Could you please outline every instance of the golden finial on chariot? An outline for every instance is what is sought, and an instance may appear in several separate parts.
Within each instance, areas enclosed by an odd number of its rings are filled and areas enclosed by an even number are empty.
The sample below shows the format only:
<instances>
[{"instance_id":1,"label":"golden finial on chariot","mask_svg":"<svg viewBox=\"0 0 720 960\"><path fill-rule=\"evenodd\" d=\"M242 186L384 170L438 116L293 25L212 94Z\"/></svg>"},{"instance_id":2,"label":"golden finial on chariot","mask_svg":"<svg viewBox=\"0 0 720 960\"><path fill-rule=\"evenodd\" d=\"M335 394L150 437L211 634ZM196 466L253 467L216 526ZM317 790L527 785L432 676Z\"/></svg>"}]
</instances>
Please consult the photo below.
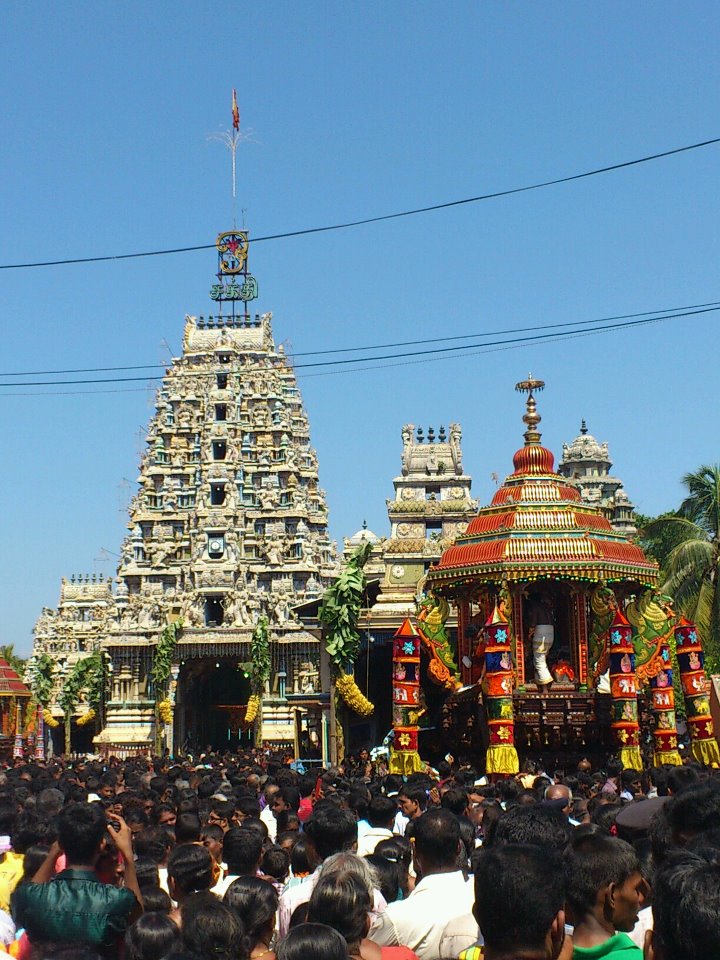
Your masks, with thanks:
<instances>
[{"instance_id":1,"label":"golden finial on chariot","mask_svg":"<svg viewBox=\"0 0 720 960\"><path fill-rule=\"evenodd\" d=\"M516 391L529 394L526 403L526 412L522 419L528 428L524 435L526 444L535 444L540 443L541 435L536 428L541 420L541 416L537 413L536 402L534 396L534 392L541 392L544 388L545 382L539 379L534 379L530 373L527 379L519 382L515 386Z\"/></svg>"}]
</instances>

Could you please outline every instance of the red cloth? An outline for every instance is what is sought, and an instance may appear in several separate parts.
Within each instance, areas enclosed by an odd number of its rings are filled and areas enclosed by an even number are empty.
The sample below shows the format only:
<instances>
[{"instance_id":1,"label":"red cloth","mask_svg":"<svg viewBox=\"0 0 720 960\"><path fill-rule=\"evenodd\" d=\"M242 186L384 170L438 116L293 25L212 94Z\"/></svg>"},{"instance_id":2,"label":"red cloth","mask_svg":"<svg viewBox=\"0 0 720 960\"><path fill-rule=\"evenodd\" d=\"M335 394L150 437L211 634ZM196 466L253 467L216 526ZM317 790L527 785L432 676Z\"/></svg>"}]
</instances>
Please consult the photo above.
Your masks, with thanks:
<instances>
[{"instance_id":1,"label":"red cloth","mask_svg":"<svg viewBox=\"0 0 720 960\"><path fill-rule=\"evenodd\" d=\"M407 946L400 945L398 946L381 946L381 952L382 960L419 960L416 954Z\"/></svg>"},{"instance_id":2,"label":"red cloth","mask_svg":"<svg viewBox=\"0 0 720 960\"><path fill-rule=\"evenodd\" d=\"M301 823L305 823L311 816L313 807L311 797L306 797L301 799L298 810L298 817Z\"/></svg>"}]
</instances>

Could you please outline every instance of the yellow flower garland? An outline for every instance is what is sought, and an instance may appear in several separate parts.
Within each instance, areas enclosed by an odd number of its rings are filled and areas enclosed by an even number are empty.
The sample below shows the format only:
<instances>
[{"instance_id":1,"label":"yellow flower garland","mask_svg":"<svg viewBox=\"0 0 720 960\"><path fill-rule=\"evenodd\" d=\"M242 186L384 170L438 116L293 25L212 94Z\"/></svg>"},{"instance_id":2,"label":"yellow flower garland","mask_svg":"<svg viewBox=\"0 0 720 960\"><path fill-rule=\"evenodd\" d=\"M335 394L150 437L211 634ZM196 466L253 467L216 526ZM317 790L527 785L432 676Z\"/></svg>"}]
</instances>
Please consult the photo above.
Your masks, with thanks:
<instances>
[{"instance_id":1,"label":"yellow flower garland","mask_svg":"<svg viewBox=\"0 0 720 960\"><path fill-rule=\"evenodd\" d=\"M260 706L260 697L256 694L252 694L249 699L246 710L244 723L248 726L254 722L258 714Z\"/></svg>"},{"instance_id":2,"label":"yellow flower garland","mask_svg":"<svg viewBox=\"0 0 720 960\"><path fill-rule=\"evenodd\" d=\"M172 705L168 699L164 699L158 705L158 717L163 724L168 725L172 723L173 717Z\"/></svg>"},{"instance_id":3,"label":"yellow flower garland","mask_svg":"<svg viewBox=\"0 0 720 960\"><path fill-rule=\"evenodd\" d=\"M352 674L340 673L335 682L336 689L346 705L361 717L369 717L374 711L374 705L361 692Z\"/></svg>"},{"instance_id":4,"label":"yellow flower garland","mask_svg":"<svg viewBox=\"0 0 720 960\"><path fill-rule=\"evenodd\" d=\"M77 726L84 726L90 723L95 719L96 715L95 709L91 709L89 710L77 720Z\"/></svg>"},{"instance_id":5,"label":"yellow flower garland","mask_svg":"<svg viewBox=\"0 0 720 960\"><path fill-rule=\"evenodd\" d=\"M43 709L43 718L46 725L51 728L55 728L59 726L59 721L55 719L50 710L48 709Z\"/></svg>"}]
</instances>

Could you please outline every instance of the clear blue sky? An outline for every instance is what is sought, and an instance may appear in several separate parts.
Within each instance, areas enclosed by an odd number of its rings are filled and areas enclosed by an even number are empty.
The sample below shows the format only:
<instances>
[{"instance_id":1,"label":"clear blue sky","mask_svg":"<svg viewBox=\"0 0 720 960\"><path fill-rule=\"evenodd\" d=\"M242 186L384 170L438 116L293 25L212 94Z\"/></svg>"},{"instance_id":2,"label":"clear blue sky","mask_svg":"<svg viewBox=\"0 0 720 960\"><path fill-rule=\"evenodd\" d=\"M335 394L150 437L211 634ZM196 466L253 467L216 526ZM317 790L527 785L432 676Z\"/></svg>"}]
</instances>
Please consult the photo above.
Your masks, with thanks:
<instances>
[{"instance_id":1,"label":"clear blue sky","mask_svg":"<svg viewBox=\"0 0 720 960\"><path fill-rule=\"evenodd\" d=\"M6 2L0 12L4 120L0 147L1 263L126 252L209 242L231 223L228 156L207 134L229 125L230 90L237 87L243 127L256 132L239 157L240 204L255 235L380 214L570 174L720 135L717 3L320 2L217 5L206 2ZM273 311L276 337L301 351L586 319L720 299L718 225L720 147L712 147L629 170L532 193L342 232L257 244L250 259L261 293L258 309ZM556 451L577 434L581 416L609 449L637 509L652 514L678 505L682 473L717 459L717 318L710 314L601 336L360 373L300 378L336 539L356 531L364 518L378 534L387 532L386 504L399 463L401 425L462 422L466 465L482 503L493 494L492 473L507 474L521 437L522 402L512 388L530 370L549 384L540 401L545 442ZM150 390L61 396L13 396L3 387L2 552L0 563L1 640L28 652L32 625L42 605L56 605L61 576L81 571L114 572L114 564L95 561L103 547L116 552L126 527L124 478L135 484L141 439L153 406ZM2 372L162 362L180 349L184 313L209 313L215 256L209 251L127 262L0 272L4 316Z\"/></svg>"}]
</instances>

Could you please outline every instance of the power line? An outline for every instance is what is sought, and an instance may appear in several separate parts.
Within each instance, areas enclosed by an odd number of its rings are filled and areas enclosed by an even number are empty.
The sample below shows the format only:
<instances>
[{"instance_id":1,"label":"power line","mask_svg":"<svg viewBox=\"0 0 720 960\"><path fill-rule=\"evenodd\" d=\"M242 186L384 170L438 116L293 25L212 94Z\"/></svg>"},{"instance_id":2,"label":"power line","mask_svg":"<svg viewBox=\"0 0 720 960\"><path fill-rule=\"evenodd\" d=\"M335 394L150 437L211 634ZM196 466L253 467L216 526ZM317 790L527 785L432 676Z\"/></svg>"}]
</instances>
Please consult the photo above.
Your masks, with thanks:
<instances>
[{"instance_id":1,"label":"power line","mask_svg":"<svg viewBox=\"0 0 720 960\"><path fill-rule=\"evenodd\" d=\"M290 238L344 229L387 221L513 195L593 177L710 146L720 143L720 137L718 137L630 160L596 168L575 174L485 194L372 217L262 236L249 240L253 243ZM216 246L212 243L133 253L61 259L50 261L0 264L1 270L32 268L125 260L185 253L211 249Z\"/></svg>"},{"instance_id":2,"label":"power line","mask_svg":"<svg viewBox=\"0 0 720 960\"><path fill-rule=\"evenodd\" d=\"M666 319L670 319L673 315L686 316L688 312L708 308L720 307L720 301L707 302L590 319L501 329L446 337L436 337L380 344L289 353L285 355L290 359L300 357L350 353L381 349L392 349L405 346L418 346L430 343L440 343L517 333L547 330L605 323L622 320L653 316L657 314L667 314ZM137 370L166 369L167 363L156 364L92 367L10 372L0 372L0 377L39 376L54 376L66 374L111 372L126 372ZM360 363L363 358L357 358Z\"/></svg>"},{"instance_id":3,"label":"power line","mask_svg":"<svg viewBox=\"0 0 720 960\"><path fill-rule=\"evenodd\" d=\"M518 337L478 344L461 345L393 354L338 360L319 361L295 365L294 370L322 367L341 367L350 364L362 364L385 360L395 360L421 356L465 352L480 348L517 344L522 345L567 339L585 330L567 331L562 330L547 333L540 333L526 337ZM630 328L671 319L679 318L720 311L720 306L716 306L677 313L673 313L611 324L603 324L590 328L586 332L602 332ZM143 381L148 382L157 378L135 377L120 377L116 378L93 378L63 381L19 381L12 383L0 383L0 387L82 385L86 384L123 383ZM207 371L182 371L183 377L208 377Z\"/></svg>"}]
</instances>

